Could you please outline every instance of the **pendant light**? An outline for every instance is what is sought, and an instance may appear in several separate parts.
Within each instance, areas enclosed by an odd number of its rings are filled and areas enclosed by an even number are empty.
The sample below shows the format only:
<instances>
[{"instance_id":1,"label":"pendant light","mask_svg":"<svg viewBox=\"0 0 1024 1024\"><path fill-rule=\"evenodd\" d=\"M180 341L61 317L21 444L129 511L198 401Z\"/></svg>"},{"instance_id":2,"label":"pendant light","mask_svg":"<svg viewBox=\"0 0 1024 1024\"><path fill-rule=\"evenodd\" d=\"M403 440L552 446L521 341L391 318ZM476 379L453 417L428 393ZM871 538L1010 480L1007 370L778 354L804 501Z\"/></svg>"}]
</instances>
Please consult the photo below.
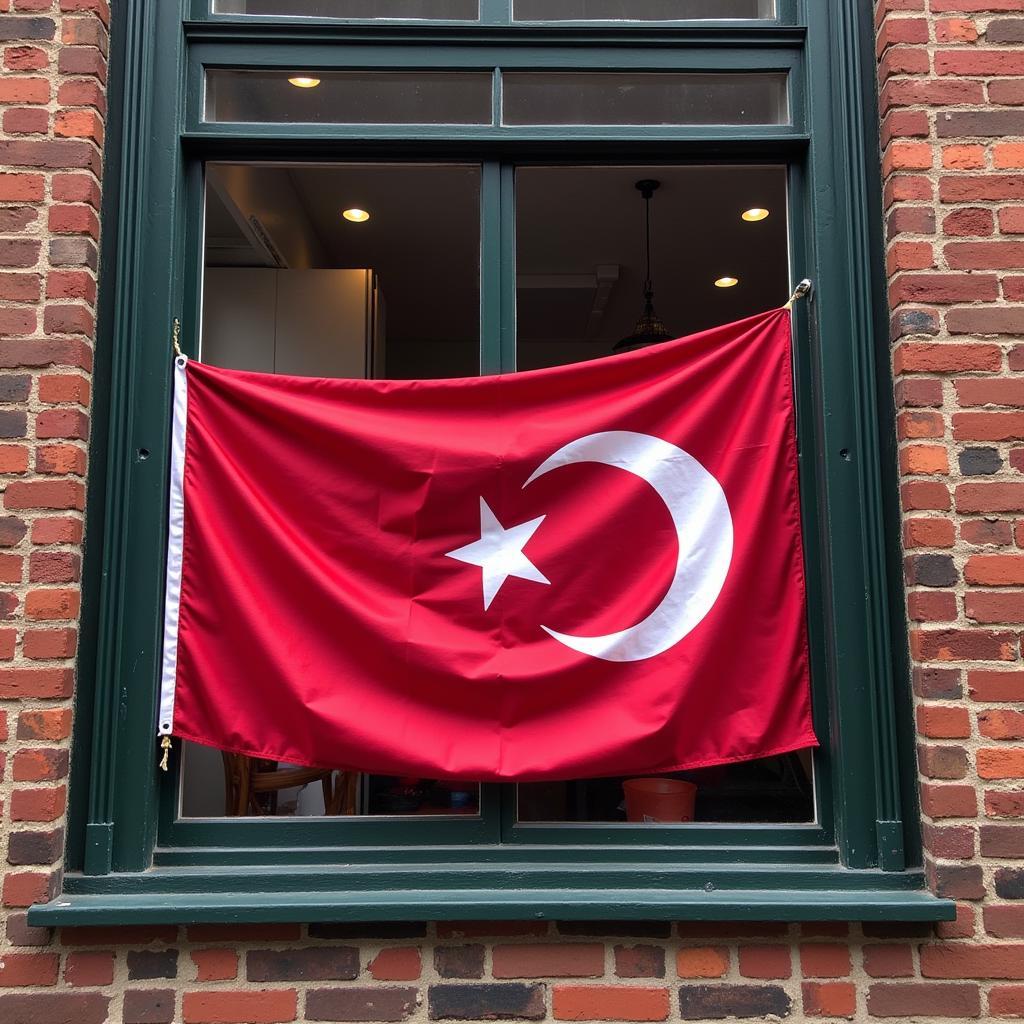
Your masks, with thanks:
<instances>
[{"instance_id":1,"label":"pendant light","mask_svg":"<svg viewBox=\"0 0 1024 1024\"><path fill-rule=\"evenodd\" d=\"M613 347L613 352L617 353L629 351L669 340L674 336L655 312L653 304L654 291L651 273L651 238L650 205L654 192L660 187L660 180L644 179L636 182L635 187L642 195L645 205L646 273L644 283L644 307L631 335L620 340Z\"/></svg>"}]
</instances>

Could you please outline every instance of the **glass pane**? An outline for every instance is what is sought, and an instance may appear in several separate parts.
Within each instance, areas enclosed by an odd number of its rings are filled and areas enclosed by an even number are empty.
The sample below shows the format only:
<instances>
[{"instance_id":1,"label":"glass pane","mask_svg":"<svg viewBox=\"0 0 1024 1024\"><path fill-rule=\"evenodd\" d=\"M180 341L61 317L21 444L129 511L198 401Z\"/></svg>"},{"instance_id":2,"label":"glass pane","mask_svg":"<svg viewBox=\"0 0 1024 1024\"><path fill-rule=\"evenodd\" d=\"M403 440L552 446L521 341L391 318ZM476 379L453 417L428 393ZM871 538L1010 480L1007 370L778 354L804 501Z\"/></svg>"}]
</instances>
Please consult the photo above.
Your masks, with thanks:
<instances>
[{"instance_id":1,"label":"glass pane","mask_svg":"<svg viewBox=\"0 0 1024 1024\"><path fill-rule=\"evenodd\" d=\"M788 124L787 77L785 73L627 73L509 72L503 76L503 123L511 125L614 125Z\"/></svg>"},{"instance_id":2,"label":"glass pane","mask_svg":"<svg viewBox=\"0 0 1024 1024\"><path fill-rule=\"evenodd\" d=\"M750 762L641 779L605 778L553 783L534 783L518 785L517 820L524 823L627 823L653 825L689 821L700 823L806 823L815 820L811 751L802 751Z\"/></svg>"},{"instance_id":3,"label":"glass pane","mask_svg":"<svg viewBox=\"0 0 1024 1024\"><path fill-rule=\"evenodd\" d=\"M654 312L672 338L736 320L781 305L789 295L787 172L785 166L697 165L525 167L516 172L517 316L517 368L526 370L597 358L637 345L637 322L645 310L645 283L650 278ZM687 818L696 785L692 818L697 822L808 822L814 818L812 757L806 753L666 775L632 788L625 777L519 785L516 813L520 822L619 823ZM600 544L605 573L658 572L657 554L621 542L621 523ZM655 804L627 800L627 792L647 787L669 790L655 796ZM647 264L645 192L650 194L650 268Z\"/></svg>"},{"instance_id":4,"label":"glass pane","mask_svg":"<svg viewBox=\"0 0 1024 1024\"><path fill-rule=\"evenodd\" d=\"M214 164L207 166L201 358L208 363L249 370L317 376L420 378L476 375L479 371L479 252L480 168L473 165L389 164L302 165ZM240 757L186 742L181 785L181 812L185 817L371 815L478 815L478 784L379 776L356 772L308 772L294 766ZM260 792L245 793L246 780L259 779Z\"/></svg>"},{"instance_id":5,"label":"glass pane","mask_svg":"<svg viewBox=\"0 0 1024 1024\"><path fill-rule=\"evenodd\" d=\"M401 72L348 71L344 72L322 72L298 68L292 72L222 71L213 69L207 73L205 119L211 122L332 123L340 124L491 124L491 73Z\"/></svg>"},{"instance_id":6,"label":"glass pane","mask_svg":"<svg viewBox=\"0 0 1024 1024\"><path fill-rule=\"evenodd\" d=\"M756 19L769 19L775 17L774 0L514 0L514 19L526 21L594 20L622 20L645 21Z\"/></svg>"},{"instance_id":7,"label":"glass pane","mask_svg":"<svg viewBox=\"0 0 1024 1024\"><path fill-rule=\"evenodd\" d=\"M789 293L786 167L775 165L640 166L519 168L516 175L517 301L517 368L530 369L596 358L611 353L619 342L633 334L644 307L645 257L645 202L636 182L657 180L650 202L651 266L655 311L673 338L746 317L783 304ZM743 220L743 213L756 210L757 220ZM727 279L737 282L731 287L715 286Z\"/></svg>"},{"instance_id":8,"label":"glass pane","mask_svg":"<svg viewBox=\"0 0 1024 1024\"><path fill-rule=\"evenodd\" d=\"M368 20L381 19L466 20L478 20L478 0L213 0L213 14L223 14Z\"/></svg>"}]
</instances>

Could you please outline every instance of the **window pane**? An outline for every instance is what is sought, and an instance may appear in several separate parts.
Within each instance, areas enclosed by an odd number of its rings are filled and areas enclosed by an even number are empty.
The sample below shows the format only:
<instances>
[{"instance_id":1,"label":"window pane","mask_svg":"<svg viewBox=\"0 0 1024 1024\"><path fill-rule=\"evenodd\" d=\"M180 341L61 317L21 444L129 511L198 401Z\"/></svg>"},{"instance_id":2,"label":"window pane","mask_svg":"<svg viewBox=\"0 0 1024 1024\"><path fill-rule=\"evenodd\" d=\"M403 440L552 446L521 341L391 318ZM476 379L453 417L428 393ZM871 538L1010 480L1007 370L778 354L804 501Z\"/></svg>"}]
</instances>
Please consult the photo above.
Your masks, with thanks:
<instances>
[{"instance_id":1,"label":"window pane","mask_svg":"<svg viewBox=\"0 0 1024 1024\"><path fill-rule=\"evenodd\" d=\"M658 183L650 190L651 267L654 312L673 338L746 317L781 305L790 294L786 167L777 165L526 167L516 171L517 321L517 369L535 369L607 356L635 335L645 304L646 259L645 200L637 182ZM696 785L695 822L806 822L814 819L812 758L803 753L663 776L670 791L658 806L680 809ZM659 817L642 806L626 807L627 777L519 785L516 816L520 822L616 823ZM627 524L612 524L600 544L605 572L615 573L659 572L656 556L641 545L621 543ZM725 277L738 282L730 288L715 287Z\"/></svg>"},{"instance_id":2,"label":"window pane","mask_svg":"<svg viewBox=\"0 0 1024 1024\"><path fill-rule=\"evenodd\" d=\"M514 19L526 21L600 20L661 21L711 19L717 20L736 19L769 19L775 17L774 0L514 0Z\"/></svg>"},{"instance_id":3,"label":"window pane","mask_svg":"<svg viewBox=\"0 0 1024 1024\"><path fill-rule=\"evenodd\" d=\"M698 823L808 823L815 818L811 751L800 752L737 764L634 780L625 777L593 779L567 782L522 784L518 787L517 820L524 823L628 823L652 825L690 821Z\"/></svg>"},{"instance_id":4,"label":"window pane","mask_svg":"<svg viewBox=\"0 0 1024 1024\"><path fill-rule=\"evenodd\" d=\"M208 71L205 119L212 122L250 122L368 124L491 124L491 77L490 73L400 72L321 72L299 69L292 72Z\"/></svg>"},{"instance_id":5,"label":"window pane","mask_svg":"<svg viewBox=\"0 0 1024 1024\"><path fill-rule=\"evenodd\" d=\"M517 368L534 369L609 355L620 340L633 334L644 307L645 255L644 198L635 183L646 179L659 182L650 202L652 280L655 310L673 338L739 319L781 305L789 295L786 168L778 165L527 167L516 171L517 307ZM752 208L768 212L761 220L745 221L741 215ZM732 288L715 287L723 277L738 281Z\"/></svg>"},{"instance_id":6,"label":"window pane","mask_svg":"<svg viewBox=\"0 0 1024 1024\"><path fill-rule=\"evenodd\" d=\"M503 75L503 123L513 125L616 125L788 124L786 73L733 73L729 74L681 73L609 73L513 72Z\"/></svg>"},{"instance_id":7,"label":"window pane","mask_svg":"<svg viewBox=\"0 0 1024 1024\"><path fill-rule=\"evenodd\" d=\"M213 0L213 13L224 14L371 20L376 19L471 20L478 20L478 0Z\"/></svg>"},{"instance_id":8,"label":"window pane","mask_svg":"<svg viewBox=\"0 0 1024 1024\"><path fill-rule=\"evenodd\" d=\"M318 165L220 164L207 166L203 308L200 358L209 363L243 369L314 376L420 378L476 375L479 371L479 250L480 168L474 165L385 164ZM334 772L304 774L295 766L247 759L186 742L181 787L181 812L184 817L371 815L462 816L479 814L478 784ZM245 779L258 777L261 791L245 795ZM369 217L348 221L342 212L359 209Z\"/></svg>"}]
</instances>

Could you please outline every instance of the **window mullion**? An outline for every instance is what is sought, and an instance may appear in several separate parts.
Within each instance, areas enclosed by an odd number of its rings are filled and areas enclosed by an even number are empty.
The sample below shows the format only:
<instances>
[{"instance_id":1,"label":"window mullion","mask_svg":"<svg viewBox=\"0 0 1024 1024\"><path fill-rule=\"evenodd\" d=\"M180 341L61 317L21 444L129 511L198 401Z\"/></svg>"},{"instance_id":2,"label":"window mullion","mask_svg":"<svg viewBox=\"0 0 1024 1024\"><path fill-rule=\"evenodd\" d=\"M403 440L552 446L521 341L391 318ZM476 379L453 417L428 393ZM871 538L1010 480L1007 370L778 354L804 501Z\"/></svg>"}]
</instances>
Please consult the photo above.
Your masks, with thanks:
<instances>
[{"instance_id":1,"label":"window mullion","mask_svg":"<svg viewBox=\"0 0 1024 1024\"><path fill-rule=\"evenodd\" d=\"M487 25L496 25L509 24L511 17L511 0L480 0L480 23Z\"/></svg>"},{"instance_id":2,"label":"window mullion","mask_svg":"<svg viewBox=\"0 0 1024 1024\"><path fill-rule=\"evenodd\" d=\"M481 374L499 373L501 369L502 279L501 268L501 165L495 161L484 161L481 170L480 193L480 296L481 336L480 369Z\"/></svg>"}]
</instances>

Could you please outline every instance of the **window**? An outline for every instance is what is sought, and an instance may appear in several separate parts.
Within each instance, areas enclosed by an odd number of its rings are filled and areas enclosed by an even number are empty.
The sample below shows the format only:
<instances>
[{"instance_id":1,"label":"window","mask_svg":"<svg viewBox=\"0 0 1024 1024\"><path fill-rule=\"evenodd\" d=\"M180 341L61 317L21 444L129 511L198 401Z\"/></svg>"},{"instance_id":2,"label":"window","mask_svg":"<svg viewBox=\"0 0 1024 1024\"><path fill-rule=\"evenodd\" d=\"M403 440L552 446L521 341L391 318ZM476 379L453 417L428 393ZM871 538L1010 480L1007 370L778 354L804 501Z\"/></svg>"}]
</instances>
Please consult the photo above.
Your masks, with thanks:
<instances>
[{"instance_id":1,"label":"window","mask_svg":"<svg viewBox=\"0 0 1024 1024\"><path fill-rule=\"evenodd\" d=\"M885 316L873 269L877 254L873 114L858 63L871 64L870 27L855 0L826 5L797 2L531 3L526 0L323 4L304 0L185 0L122 10L124 132L113 159L121 201L107 261L110 418L96 449L107 476L92 486L90 517L91 620L82 658L67 873L61 898L31 913L40 924L138 920L498 917L951 917L952 906L923 894L907 730L897 563L886 545L892 504L883 439L887 408L876 401L876 348L884 349ZM258 801L231 802L233 770L218 754L176 746L173 773L155 772L154 718L160 642L172 321L180 319L183 347L212 361L282 372L418 377L506 372L605 355L637 318L641 211L636 181L660 181L653 216L660 314L680 334L781 303L793 279L815 277L818 300L798 309L795 356L816 723L822 751L702 775L695 823L652 827L624 819L622 779L496 787L377 777L303 779ZM748 207L769 209L762 221L742 221Z\"/></svg>"}]
</instances>

